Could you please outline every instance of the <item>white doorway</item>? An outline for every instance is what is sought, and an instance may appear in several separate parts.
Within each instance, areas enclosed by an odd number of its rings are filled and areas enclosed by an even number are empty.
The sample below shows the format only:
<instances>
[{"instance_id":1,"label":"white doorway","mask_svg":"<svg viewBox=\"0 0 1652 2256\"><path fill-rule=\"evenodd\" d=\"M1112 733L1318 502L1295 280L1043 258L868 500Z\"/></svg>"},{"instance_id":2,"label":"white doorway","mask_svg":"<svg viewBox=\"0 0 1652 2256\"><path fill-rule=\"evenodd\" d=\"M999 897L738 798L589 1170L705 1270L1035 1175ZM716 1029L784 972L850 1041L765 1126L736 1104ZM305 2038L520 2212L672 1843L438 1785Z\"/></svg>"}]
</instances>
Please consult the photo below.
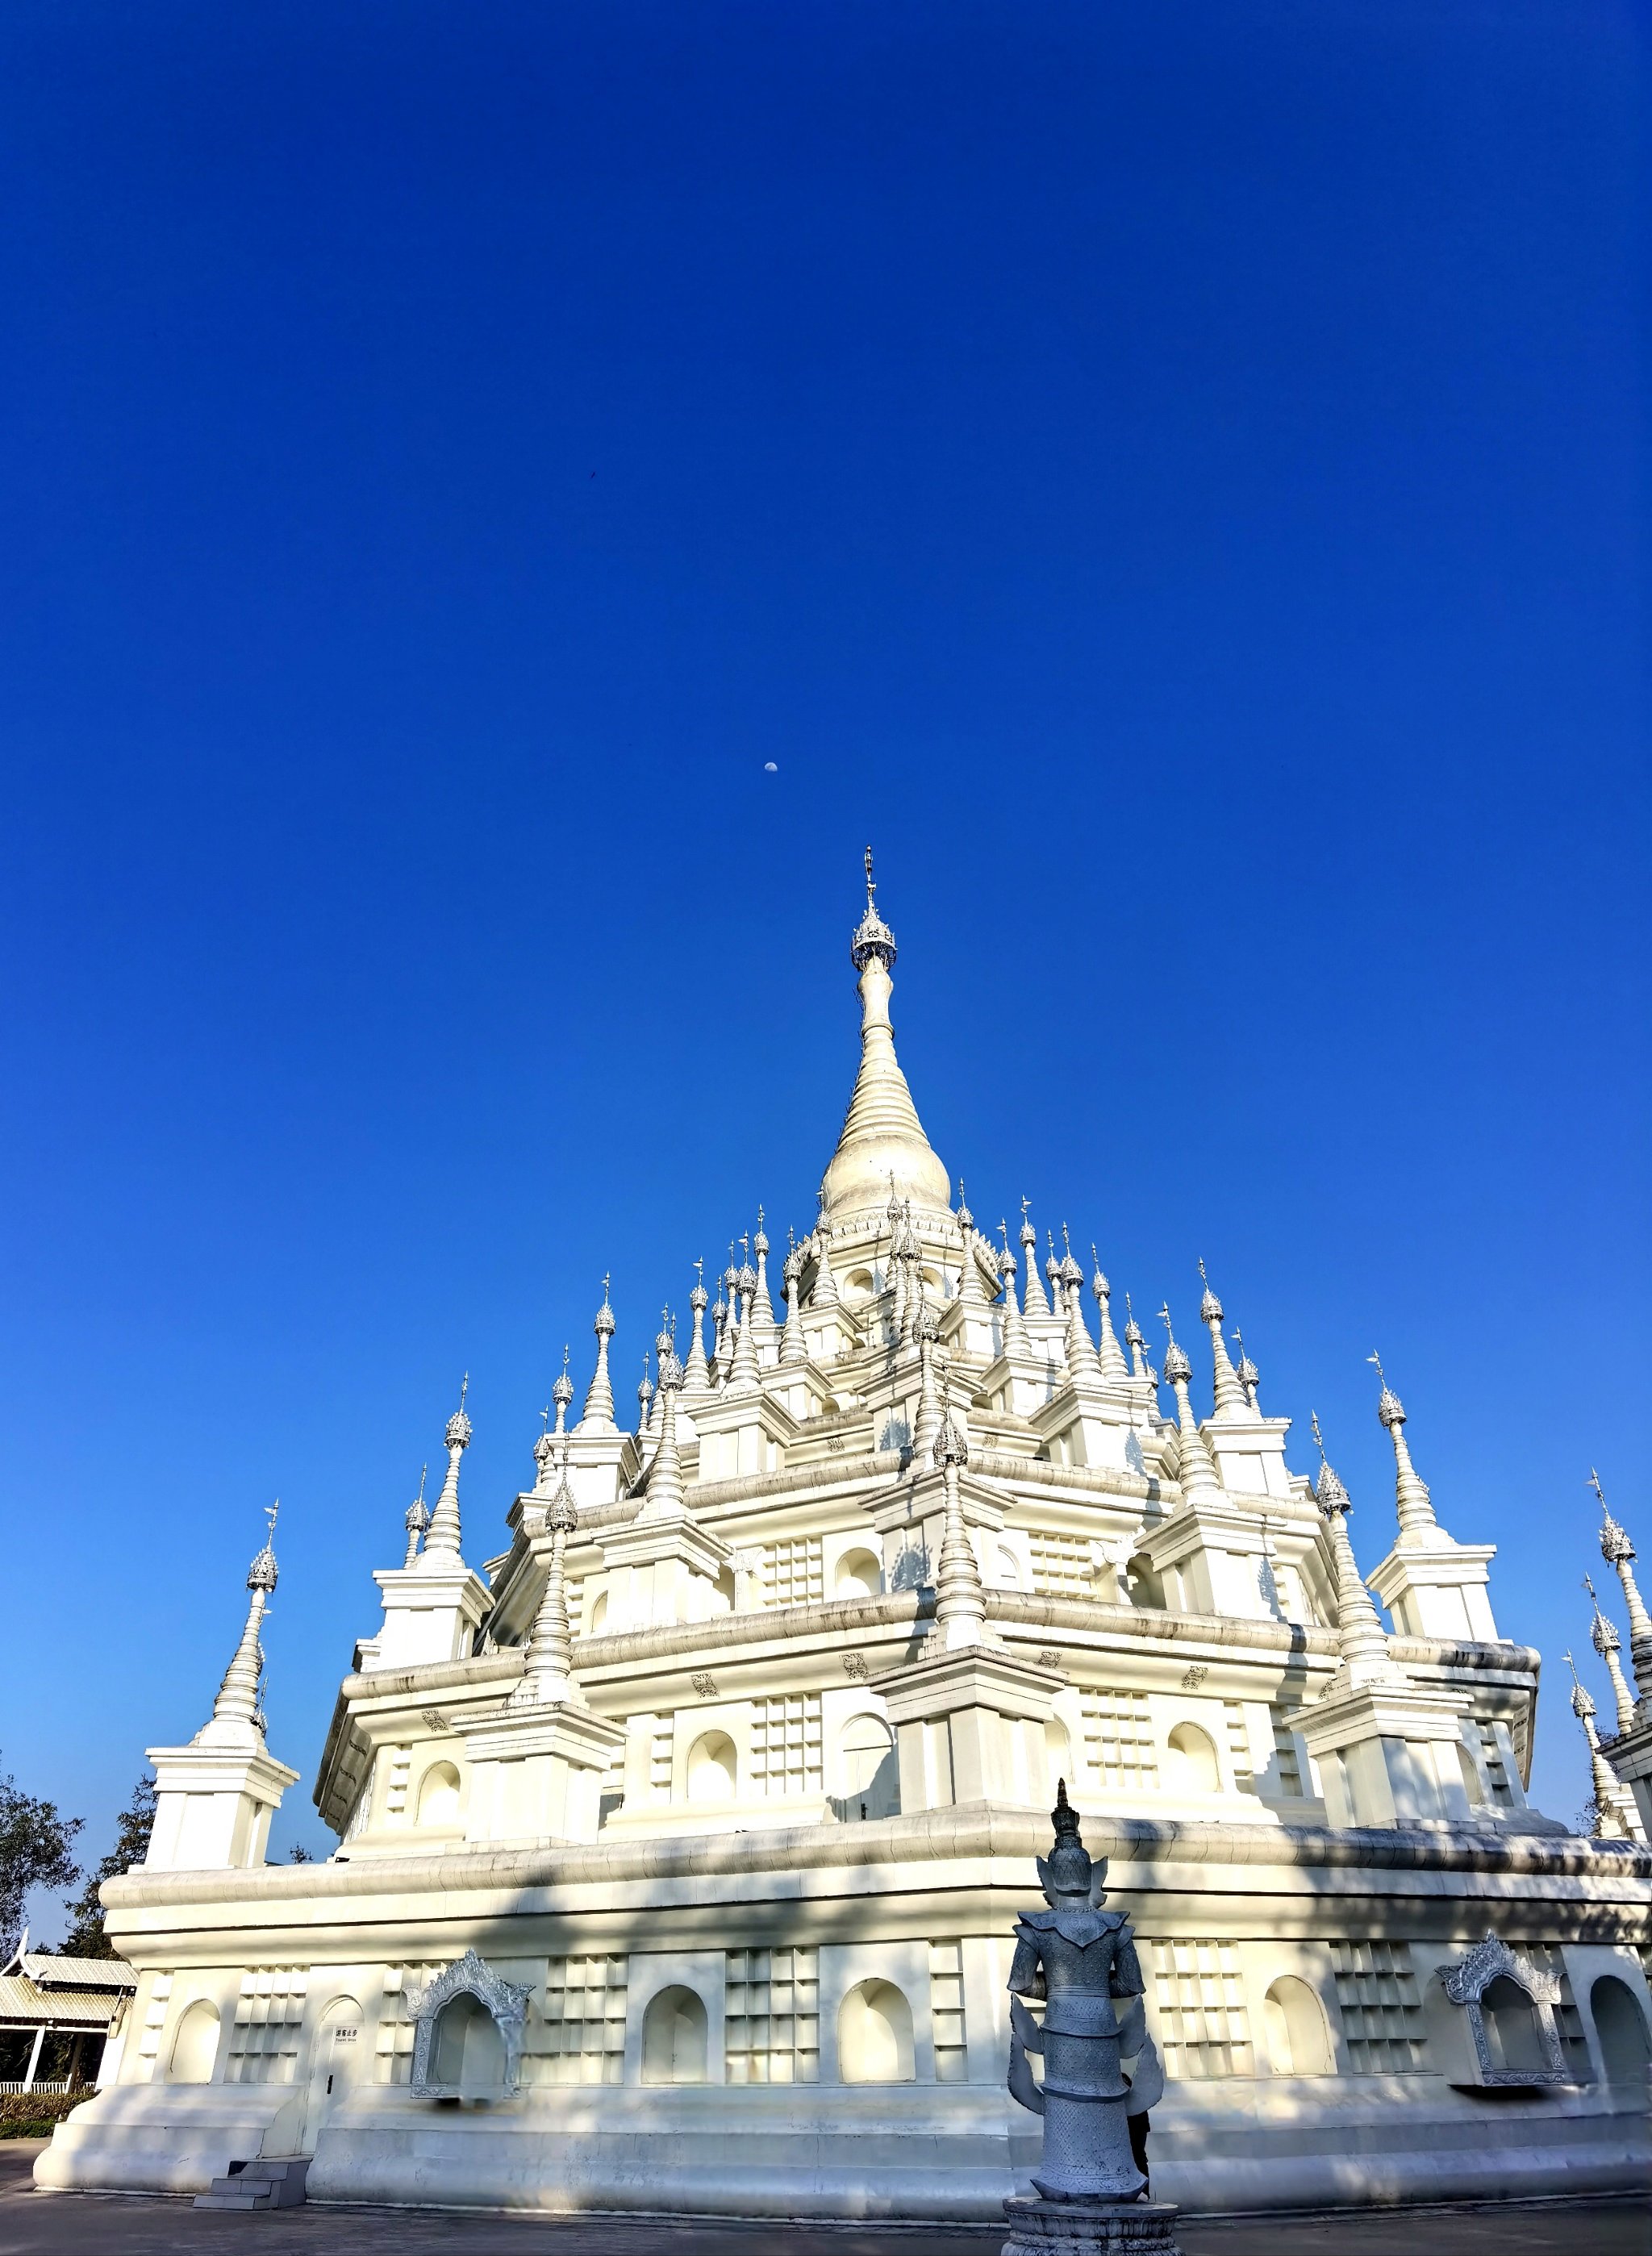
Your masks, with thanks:
<instances>
[{"instance_id":1,"label":"white doorway","mask_svg":"<svg viewBox=\"0 0 1652 2256\"><path fill-rule=\"evenodd\" d=\"M320 2133L330 2114L364 2072L364 2022L360 2006L353 1999L340 1998L328 2006L319 2025L311 2057L303 2135L299 2151L313 2156Z\"/></svg>"}]
</instances>

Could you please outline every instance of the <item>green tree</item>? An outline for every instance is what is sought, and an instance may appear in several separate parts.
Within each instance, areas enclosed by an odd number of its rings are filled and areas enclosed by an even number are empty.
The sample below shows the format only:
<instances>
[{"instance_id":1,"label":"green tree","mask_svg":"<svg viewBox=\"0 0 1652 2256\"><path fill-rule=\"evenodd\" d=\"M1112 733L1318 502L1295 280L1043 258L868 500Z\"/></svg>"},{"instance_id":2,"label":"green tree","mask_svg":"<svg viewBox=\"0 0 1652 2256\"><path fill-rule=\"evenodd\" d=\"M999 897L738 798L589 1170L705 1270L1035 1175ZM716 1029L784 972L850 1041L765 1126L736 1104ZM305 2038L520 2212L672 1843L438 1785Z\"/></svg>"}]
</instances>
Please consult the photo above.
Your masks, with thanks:
<instances>
[{"instance_id":1,"label":"green tree","mask_svg":"<svg viewBox=\"0 0 1652 2256\"><path fill-rule=\"evenodd\" d=\"M64 1955L88 1957L109 1957L116 1955L105 1935L99 1892L102 1881L123 1873L142 1862L147 1851L155 1815L155 1781L146 1772L137 1783L131 1801L117 1819L115 1845L88 1876L81 1895L69 1907L71 1925L61 1947Z\"/></svg>"},{"instance_id":2,"label":"green tree","mask_svg":"<svg viewBox=\"0 0 1652 2256\"><path fill-rule=\"evenodd\" d=\"M24 1793L9 1774L0 1775L0 1960L8 1960L18 1946L26 1895L35 1887L66 1888L81 1876L70 1847L82 1821L61 1817L54 1803Z\"/></svg>"}]
</instances>

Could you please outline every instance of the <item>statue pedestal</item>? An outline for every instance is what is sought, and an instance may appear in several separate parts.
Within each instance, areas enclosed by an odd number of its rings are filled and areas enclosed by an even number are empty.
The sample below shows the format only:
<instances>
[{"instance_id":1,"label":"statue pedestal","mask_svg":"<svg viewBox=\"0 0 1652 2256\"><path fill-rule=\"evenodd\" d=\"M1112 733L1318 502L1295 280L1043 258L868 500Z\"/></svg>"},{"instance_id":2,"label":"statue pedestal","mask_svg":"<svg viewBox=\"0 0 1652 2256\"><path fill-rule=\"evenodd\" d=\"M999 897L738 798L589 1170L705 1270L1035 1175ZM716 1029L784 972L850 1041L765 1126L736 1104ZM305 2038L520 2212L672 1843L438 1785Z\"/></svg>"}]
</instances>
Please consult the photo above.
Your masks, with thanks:
<instances>
[{"instance_id":1,"label":"statue pedestal","mask_svg":"<svg viewBox=\"0 0 1652 2256\"><path fill-rule=\"evenodd\" d=\"M1175 2232L1176 2205L1145 2200L1095 2203L1011 2198L1003 2205L1010 2232L1000 2256L1181 2256Z\"/></svg>"}]
</instances>

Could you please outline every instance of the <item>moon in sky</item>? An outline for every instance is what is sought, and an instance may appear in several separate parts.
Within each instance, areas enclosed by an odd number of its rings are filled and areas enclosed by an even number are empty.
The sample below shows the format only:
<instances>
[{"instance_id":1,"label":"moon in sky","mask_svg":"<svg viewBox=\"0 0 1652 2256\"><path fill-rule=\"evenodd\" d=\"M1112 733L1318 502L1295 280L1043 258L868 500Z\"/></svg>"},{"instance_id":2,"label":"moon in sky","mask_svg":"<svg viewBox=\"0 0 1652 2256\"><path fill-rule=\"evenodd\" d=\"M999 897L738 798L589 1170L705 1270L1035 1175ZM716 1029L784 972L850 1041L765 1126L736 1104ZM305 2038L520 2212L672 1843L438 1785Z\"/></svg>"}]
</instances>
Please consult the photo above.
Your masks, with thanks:
<instances>
[{"instance_id":1,"label":"moon in sky","mask_svg":"<svg viewBox=\"0 0 1652 2256\"><path fill-rule=\"evenodd\" d=\"M768 761L764 764L764 772L772 774L777 772L777 764L772 761Z\"/></svg>"}]
</instances>

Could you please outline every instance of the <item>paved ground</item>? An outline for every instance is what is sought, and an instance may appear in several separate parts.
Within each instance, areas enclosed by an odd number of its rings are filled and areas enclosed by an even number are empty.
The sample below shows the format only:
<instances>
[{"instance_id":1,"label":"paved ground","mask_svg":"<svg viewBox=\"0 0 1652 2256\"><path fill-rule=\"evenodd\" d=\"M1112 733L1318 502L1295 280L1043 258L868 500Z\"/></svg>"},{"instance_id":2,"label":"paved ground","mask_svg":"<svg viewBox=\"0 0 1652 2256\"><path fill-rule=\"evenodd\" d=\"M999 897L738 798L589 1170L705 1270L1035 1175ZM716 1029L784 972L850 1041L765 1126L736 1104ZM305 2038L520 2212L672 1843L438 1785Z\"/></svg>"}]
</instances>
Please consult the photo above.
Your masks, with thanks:
<instances>
[{"instance_id":1,"label":"paved ground","mask_svg":"<svg viewBox=\"0 0 1652 2256\"><path fill-rule=\"evenodd\" d=\"M1002 2230L833 2228L461 2216L437 2211L300 2209L253 2216L196 2211L185 2201L121 2196L84 2196L35 2194L29 2175L40 2141L0 2141L0 2256L998 2256ZM1414 2211L1281 2223L1188 2224L1182 2233L1186 2256L1652 2256L1652 2202L1517 2209Z\"/></svg>"}]
</instances>

